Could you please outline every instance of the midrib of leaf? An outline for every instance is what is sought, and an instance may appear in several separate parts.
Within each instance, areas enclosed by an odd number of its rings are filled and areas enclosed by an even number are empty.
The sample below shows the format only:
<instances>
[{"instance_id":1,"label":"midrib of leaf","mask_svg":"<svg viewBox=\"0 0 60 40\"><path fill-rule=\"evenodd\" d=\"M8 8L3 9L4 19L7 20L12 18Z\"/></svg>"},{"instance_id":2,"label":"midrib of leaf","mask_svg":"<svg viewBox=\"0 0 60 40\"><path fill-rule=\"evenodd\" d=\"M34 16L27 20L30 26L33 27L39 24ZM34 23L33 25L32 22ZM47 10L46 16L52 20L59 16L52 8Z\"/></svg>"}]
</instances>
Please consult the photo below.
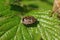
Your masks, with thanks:
<instances>
[{"instance_id":1,"label":"midrib of leaf","mask_svg":"<svg viewBox=\"0 0 60 40\"><path fill-rule=\"evenodd\" d=\"M28 31L27 29L28 28L22 25L24 27L21 27L22 37L23 35L23 40L33 40L31 37L31 36Z\"/></svg>"}]
</instances>

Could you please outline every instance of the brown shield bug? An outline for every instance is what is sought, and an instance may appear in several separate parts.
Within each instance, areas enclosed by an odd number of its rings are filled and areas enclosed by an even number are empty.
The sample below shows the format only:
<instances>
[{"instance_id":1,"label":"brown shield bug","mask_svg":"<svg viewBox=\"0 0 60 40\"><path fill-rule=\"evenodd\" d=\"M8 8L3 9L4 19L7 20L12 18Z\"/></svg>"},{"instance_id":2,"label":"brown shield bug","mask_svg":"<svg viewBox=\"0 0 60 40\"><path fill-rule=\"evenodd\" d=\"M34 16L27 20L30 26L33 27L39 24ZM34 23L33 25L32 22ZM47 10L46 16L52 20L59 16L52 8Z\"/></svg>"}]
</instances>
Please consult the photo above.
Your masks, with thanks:
<instances>
[{"instance_id":1,"label":"brown shield bug","mask_svg":"<svg viewBox=\"0 0 60 40\"><path fill-rule=\"evenodd\" d=\"M22 23L26 25L34 24L37 20L32 16L25 16L24 18L23 16Z\"/></svg>"}]
</instances>

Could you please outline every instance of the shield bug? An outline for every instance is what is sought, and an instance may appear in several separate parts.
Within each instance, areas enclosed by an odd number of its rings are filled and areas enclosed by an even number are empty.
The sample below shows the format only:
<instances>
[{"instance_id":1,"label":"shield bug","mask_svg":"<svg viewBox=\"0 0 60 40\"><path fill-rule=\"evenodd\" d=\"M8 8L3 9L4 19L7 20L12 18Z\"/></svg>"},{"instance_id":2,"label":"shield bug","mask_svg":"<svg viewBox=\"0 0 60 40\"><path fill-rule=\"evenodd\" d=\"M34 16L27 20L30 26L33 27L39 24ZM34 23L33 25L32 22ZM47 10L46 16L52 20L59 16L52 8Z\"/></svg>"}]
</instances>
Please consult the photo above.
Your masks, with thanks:
<instances>
[{"instance_id":1,"label":"shield bug","mask_svg":"<svg viewBox=\"0 0 60 40\"><path fill-rule=\"evenodd\" d=\"M34 24L37 20L32 16L25 16L24 18L23 16L22 22L23 24L28 25Z\"/></svg>"}]
</instances>

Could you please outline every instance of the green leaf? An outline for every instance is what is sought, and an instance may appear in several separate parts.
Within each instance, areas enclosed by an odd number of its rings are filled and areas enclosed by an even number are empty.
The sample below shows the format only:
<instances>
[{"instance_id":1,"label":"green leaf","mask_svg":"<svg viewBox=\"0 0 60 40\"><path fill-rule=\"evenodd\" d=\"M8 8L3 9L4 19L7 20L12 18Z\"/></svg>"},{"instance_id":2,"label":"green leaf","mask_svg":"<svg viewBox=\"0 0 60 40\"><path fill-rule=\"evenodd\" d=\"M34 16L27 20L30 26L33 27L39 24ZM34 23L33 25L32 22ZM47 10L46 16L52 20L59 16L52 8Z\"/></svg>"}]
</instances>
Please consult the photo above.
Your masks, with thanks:
<instances>
[{"instance_id":1,"label":"green leaf","mask_svg":"<svg viewBox=\"0 0 60 40\"><path fill-rule=\"evenodd\" d=\"M6 19L7 21L4 22L3 19L1 23L3 24L0 26L0 40L40 40L41 38L45 40L60 40L59 36L60 37L60 31L59 30L60 30L59 25L60 22L59 21L59 20L53 17L49 17L49 11L32 11L24 16L29 16L29 15L34 16L40 22L37 24L37 26L34 26L32 25L33 27L30 26L30 27L28 27L24 25L21 23L21 18L17 17L17 16L10 17L12 18ZM4 20L5 20L5 19ZM3 22L3 23L2 23ZM5 23L6 22L6 23Z\"/></svg>"},{"instance_id":2,"label":"green leaf","mask_svg":"<svg viewBox=\"0 0 60 40\"><path fill-rule=\"evenodd\" d=\"M18 17L18 13L21 13L16 11L11 10L11 6L10 3L11 1L9 0L1 0L0 3L0 15L4 15L0 17L0 40L43 40L41 39L46 40L60 40L60 20L59 20L55 17L50 17L50 10L46 11L46 10L47 9L51 9L51 5L48 4L48 3L40 1L41 2L37 1L22 1L22 3L28 4L28 5L32 3L33 4L38 4L40 10L36 10L26 13L24 16L34 16L38 21L38 23L28 27L29 26L25 26L22 22L21 23L22 19L21 17L24 17L19 14L19 15ZM41 4L41 5L40 6L40 4ZM43 4L45 5L42 5ZM41 8L42 9L40 9L40 8ZM16 16L16 14L17 14L17 15ZM13 2L13 0L12 1ZM46 8L46 9L45 9L45 8Z\"/></svg>"}]
</instances>

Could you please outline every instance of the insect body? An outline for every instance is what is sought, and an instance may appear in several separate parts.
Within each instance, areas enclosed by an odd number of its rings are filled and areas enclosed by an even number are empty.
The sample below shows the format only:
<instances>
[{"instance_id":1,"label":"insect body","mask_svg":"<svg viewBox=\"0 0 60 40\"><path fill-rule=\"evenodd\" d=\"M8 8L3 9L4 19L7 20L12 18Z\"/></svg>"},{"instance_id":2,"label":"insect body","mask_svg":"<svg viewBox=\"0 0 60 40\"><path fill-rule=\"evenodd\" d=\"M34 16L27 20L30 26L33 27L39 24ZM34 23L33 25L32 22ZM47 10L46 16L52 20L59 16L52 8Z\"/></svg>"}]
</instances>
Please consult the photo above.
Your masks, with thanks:
<instances>
[{"instance_id":1,"label":"insect body","mask_svg":"<svg viewBox=\"0 0 60 40\"><path fill-rule=\"evenodd\" d=\"M23 24L28 25L35 23L37 20L32 16L25 16L27 17L23 17L22 22Z\"/></svg>"}]
</instances>

